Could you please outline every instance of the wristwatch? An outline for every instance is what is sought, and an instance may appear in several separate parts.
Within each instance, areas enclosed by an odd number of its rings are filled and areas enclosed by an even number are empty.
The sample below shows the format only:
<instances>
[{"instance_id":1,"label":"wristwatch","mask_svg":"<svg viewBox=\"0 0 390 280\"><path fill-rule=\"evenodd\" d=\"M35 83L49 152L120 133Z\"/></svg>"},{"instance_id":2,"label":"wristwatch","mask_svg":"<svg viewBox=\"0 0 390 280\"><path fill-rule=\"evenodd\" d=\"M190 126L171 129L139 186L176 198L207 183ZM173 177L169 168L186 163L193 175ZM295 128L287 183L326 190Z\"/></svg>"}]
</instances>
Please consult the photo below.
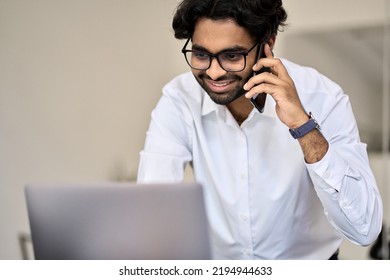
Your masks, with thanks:
<instances>
[{"instance_id":1,"label":"wristwatch","mask_svg":"<svg viewBox=\"0 0 390 280\"><path fill-rule=\"evenodd\" d=\"M291 134L294 139L297 139L302 137L314 129L316 129L320 130L320 126L319 125L313 116L311 112L308 115L310 120L301 126L295 129L289 129L289 130Z\"/></svg>"}]
</instances>

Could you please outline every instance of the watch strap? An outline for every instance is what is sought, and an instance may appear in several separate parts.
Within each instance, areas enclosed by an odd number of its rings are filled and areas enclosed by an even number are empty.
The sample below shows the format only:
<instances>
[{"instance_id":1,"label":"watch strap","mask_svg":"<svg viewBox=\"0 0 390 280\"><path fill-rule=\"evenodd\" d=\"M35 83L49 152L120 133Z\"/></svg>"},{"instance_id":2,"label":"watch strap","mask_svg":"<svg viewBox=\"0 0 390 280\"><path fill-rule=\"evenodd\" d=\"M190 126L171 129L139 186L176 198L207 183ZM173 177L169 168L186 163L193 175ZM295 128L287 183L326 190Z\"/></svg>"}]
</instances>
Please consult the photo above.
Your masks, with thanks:
<instances>
[{"instance_id":1,"label":"watch strap","mask_svg":"<svg viewBox=\"0 0 390 280\"><path fill-rule=\"evenodd\" d=\"M320 129L319 125L318 124L311 113L309 113L309 121L306 122L306 123L299 127L294 129L289 129L290 133L294 139L298 139L302 137L308 133L315 129Z\"/></svg>"}]
</instances>

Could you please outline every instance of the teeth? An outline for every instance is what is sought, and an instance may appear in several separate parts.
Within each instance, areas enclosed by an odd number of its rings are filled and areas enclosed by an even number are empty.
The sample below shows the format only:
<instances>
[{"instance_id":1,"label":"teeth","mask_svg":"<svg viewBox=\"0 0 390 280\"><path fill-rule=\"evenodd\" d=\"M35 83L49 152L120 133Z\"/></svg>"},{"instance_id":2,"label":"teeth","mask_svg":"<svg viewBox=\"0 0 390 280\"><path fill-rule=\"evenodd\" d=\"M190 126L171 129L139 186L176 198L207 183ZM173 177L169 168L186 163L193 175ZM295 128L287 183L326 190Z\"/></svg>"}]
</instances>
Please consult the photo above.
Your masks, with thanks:
<instances>
[{"instance_id":1,"label":"teeth","mask_svg":"<svg viewBox=\"0 0 390 280\"><path fill-rule=\"evenodd\" d=\"M221 87L225 86L229 84L228 82L224 83L218 83L220 84L213 83L214 86Z\"/></svg>"}]
</instances>

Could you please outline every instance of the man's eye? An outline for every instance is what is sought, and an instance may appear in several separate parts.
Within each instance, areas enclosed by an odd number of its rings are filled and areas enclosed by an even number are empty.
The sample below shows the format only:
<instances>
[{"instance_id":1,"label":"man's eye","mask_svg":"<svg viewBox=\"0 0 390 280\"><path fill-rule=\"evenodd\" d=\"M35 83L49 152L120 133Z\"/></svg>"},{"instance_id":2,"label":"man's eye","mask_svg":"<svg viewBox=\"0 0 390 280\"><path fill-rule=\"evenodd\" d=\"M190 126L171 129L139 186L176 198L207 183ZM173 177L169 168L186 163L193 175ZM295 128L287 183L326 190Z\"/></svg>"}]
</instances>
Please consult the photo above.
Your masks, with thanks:
<instances>
[{"instance_id":1,"label":"man's eye","mask_svg":"<svg viewBox=\"0 0 390 280\"><path fill-rule=\"evenodd\" d=\"M209 55L208 57L208 54L201 52L193 52L193 57L197 59L203 59L201 60L208 59Z\"/></svg>"},{"instance_id":2,"label":"man's eye","mask_svg":"<svg viewBox=\"0 0 390 280\"><path fill-rule=\"evenodd\" d=\"M221 58L224 60L234 61L238 61L242 59L242 54L232 53L223 53L222 55L221 53Z\"/></svg>"}]
</instances>

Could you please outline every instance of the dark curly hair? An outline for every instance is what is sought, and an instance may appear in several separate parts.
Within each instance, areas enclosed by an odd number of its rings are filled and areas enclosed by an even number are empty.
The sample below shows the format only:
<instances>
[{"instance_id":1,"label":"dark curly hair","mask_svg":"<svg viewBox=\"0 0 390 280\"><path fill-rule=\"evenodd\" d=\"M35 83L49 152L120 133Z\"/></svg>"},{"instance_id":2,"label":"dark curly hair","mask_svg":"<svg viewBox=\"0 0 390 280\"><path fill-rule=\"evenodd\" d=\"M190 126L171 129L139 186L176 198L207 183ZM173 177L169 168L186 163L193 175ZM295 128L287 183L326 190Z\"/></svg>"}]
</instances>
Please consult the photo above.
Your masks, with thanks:
<instances>
[{"instance_id":1,"label":"dark curly hair","mask_svg":"<svg viewBox=\"0 0 390 280\"><path fill-rule=\"evenodd\" d=\"M203 17L215 20L234 19L239 25L243 27L255 38L264 38L277 34L278 30L281 31L281 27L286 27L287 14L285 10L282 6L282 0L183 0L178 6L173 19L172 25L174 32L175 38L180 39L187 39L191 37L194 31L195 25L198 19Z\"/></svg>"}]
</instances>

